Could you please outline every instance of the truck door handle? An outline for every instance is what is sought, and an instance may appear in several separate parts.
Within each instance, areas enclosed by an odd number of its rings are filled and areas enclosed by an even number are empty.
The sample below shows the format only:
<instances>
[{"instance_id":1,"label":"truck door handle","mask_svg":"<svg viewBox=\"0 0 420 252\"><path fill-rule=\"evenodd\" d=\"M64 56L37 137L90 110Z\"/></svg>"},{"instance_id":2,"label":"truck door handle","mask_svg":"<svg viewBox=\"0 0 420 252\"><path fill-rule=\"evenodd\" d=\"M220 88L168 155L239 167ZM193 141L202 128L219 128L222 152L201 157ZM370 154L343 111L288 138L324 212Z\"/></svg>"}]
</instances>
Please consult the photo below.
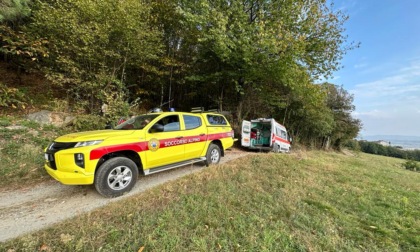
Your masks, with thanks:
<instances>
[{"instance_id":1,"label":"truck door handle","mask_svg":"<svg viewBox=\"0 0 420 252\"><path fill-rule=\"evenodd\" d=\"M202 133L198 136L206 136L204 135L206 134Z\"/></svg>"},{"instance_id":2,"label":"truck door handle","mask_svg":"<svg viewBox=\"0 0 420 252\"><path fill-rule=\"evenodd\" d=\"M184 136L180 136L176 137L176 139L182 139L183 137Z\"/></svg>"}]
</instances>

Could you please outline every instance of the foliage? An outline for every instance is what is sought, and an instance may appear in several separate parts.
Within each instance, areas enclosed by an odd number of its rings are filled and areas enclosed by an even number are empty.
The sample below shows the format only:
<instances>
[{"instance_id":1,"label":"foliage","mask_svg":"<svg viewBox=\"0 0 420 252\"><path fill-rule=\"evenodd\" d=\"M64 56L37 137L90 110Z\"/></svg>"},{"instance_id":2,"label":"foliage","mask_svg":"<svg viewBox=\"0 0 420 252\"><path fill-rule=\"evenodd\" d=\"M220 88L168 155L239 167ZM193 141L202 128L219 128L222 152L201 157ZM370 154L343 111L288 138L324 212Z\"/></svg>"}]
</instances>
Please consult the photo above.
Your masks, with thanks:
<instances>
[{"instance_id":1,"label":"foliage","mask_svg":"<svg viewBox=\"0 0 420 252\"><path fill-rule=\"evenodd\" d=\"M0 23L5 22L18 22L23 19L29 16L31 12L30 6L31 0L2 0L0 3Z\"/></svg>"},{"instance_id":2,"label":"foliage","mask_svg":"<svg viewBox=\"0 0 420 252\"><path fill-rule=\"evenodd\" d=\"M0 53L1 53L11 58L11 59L16 58L21 62L25 62L30 66L34 67L28 63L37 61L40 59L48 57L49 53L47 49L48 41L42 37L38 38L34 38L27 34L21 31L16 31L5 25L0 25L0 46L1 44Z\"/></svg>"},{"instance_id":3,"label":"foliage","mask_svg":"<svg viewBox=\"0 0 420 252\"><path fill-rule=\"evenodd\" d=\"M48 108L49 109L56 112L64 112L69 111L69 103L67 100L54 98L49 101Z\"/></svg>"},{"instance_id":4,"label":"foliage","mask_svg":"<svg viewBox=\"0 0 420 252\"><path fill-rule=\"evenodd\" d=\"M361 151L361 149L360 145L358 141L354 139L350 139L352 140L347 140L343 145L343 147L345 147L351 150L356 151Z\"/></svg>"},{"instance_id":5,"label":"foliage","mask_svg":"<svg viewBox=\"0 0 420 252\"><path fill-rule=\"evenodd\" d=\"M327 77L340 68L340 60L345 53L359 45L347 41L344 25L349 16L336 10L324 0L272 1L227 1L223 0L173 1L140 1L84 0L76 1L36 0L31 7L32 16L17 29L7 26L0 41L2 53L25 68L39 67L67 101L69 108L78 113L98 114L102 104L107 103L111 109L107 119L112 121L127 114L130 102L142 100L143 110L158 106L187 111L192 107L202 107L230 111L234 116L232 123L236 129L242 120L260 117L273 117L287 126L294 138L304 144L319 147L339 149L346 140L354 137L361 127L360 122L351 117L353 97L343 89L329 84L314 84L322 77Z\"/></svg>"},{"instance_id":6,"label":"foliage","mask_svg":"<svg viewBox=\"0 0 420 252\"><path fill-rule=\"evenodd\" d=\"M105 97L105 103L107 107L107 109L104 115L108 122L112 124L116 123L121 118L126 118L129 116L130 110L130 106L126 100L125 99L125 93L123 92L103 92L103 96Z\"/></svg>"},{"instance_id":7,"label":"foliage","mask_svg":"<svg viewBox=\"0 0 420 252\"><path fill-rule=\"evenodd\" d=\"M5 59L19 67L23 67L27 69L34 68L36 63L40 58L48 57L48 52L46 47L47 41L41 37L37 39L31 36L28 32L24 30L25 25L31 13L31 0L5 0L0 3L0 54L4 56Z\"/></svg>"},{"instance_id":8,"label":"foliage","mask_svg":"<svg viewBox=\"0 0 420 252\"><path fill-rule=\"evenodd\" d=\"M353 104L353 95L350 95L343 87L339 87L335 85L326 83L323 86L327 93L327 106L331 111L333 115L335 124L330 136L329 139L335 149L340 149L343 143L358 136L358 133L361 128L361 120L352 118L351 112L353 112L355 108Z\"/></svg>"},{"instance_id":9,"label":"foliage","mask_svg":"<svg viewBox=\"0 0 420 252\"><path fill-rule=\"evenodd\" d=\"M18 108L23 109L25 109L26 105L26 100L25 93L16 88L7 87L7 86L0 82L0 107L4 107L16 109Z\"/></svg>"},{"instance_id":10,"label":"foliage","mask_svg":"<svg viewBox=\"0 0 420 252\"><path fill-rule=\"evenodd\" d=\"M359 143L360 147L363 152L373 154L392 157L404 159L409 159L411 160L420 161L420 150L404 150L399 147L388 146L384 146L378 143L374 142L370 142L361 140Z\"/></svg>"},{"instance_id":11,"label":"foliage","mask_svg":"<svg viewBox=\"0 0 420 252\"><path fill-rule=\"evenodd\" d=\"M137 74L150 66L149 61L155 59L160 52L159 42L160 38L157 30L149 25L150 15L150 8L145 3L135 0L115 2L110 0L104 1L94 1L82 0L62 3L54 1L36 1L33 11L33 19L29 29L33 37L46 37L50 42L49 47L50 57L42 63L46 68L48 78L56 85L66 89L69 101L89 101L85 109L92 113L99 110L102 100L100 90L105 90L117 83L123 83L128 86L137 83ZM134 76L134 71L138 72Z\"/></svg>"},{"instance_id":12,"label":"foliage","mask_svg":"<svg viewBox=\"0 0 420 252\"><path fill-rule=\"evenodd\" d=\"M80 131L99 130L104 129L107 123L105 117L103 117L96 115L79 115L75 119L71 128L71 131Z\"/></svg>"},{"instance_id":13,"label":"foliage","mask_svg":"<svg viewBox=\"0 0 420 252\"><path fill-rule=\"evenodd\" d=\"M403 168L408 169L406 170L416 171L420 171L420 163L413 160L407 160L406 162L402 164Z\"/></svg>"}]
</instances>

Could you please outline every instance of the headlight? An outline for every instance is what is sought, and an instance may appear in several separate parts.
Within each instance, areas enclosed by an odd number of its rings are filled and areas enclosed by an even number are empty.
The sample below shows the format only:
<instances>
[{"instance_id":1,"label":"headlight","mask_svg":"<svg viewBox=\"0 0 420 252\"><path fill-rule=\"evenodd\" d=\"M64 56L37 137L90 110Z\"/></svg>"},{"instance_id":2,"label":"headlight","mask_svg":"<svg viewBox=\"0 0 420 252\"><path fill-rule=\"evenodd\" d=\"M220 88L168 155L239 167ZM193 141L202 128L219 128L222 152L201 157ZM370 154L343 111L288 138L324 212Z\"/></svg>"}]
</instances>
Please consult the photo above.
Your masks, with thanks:
<instances>
[{"instance_id":1,"label":"headlight","mask_svg":"<svg viewBox=\"0 0 420 252\"><path fill-rule=\"evenodd\" d=\"M104 141L102 140L95 140L91 141L87 141L79 142L74 146L75 148L78 147L82 147L96 145L101 143L102 142Z\"/></svg>"}]
</instances>

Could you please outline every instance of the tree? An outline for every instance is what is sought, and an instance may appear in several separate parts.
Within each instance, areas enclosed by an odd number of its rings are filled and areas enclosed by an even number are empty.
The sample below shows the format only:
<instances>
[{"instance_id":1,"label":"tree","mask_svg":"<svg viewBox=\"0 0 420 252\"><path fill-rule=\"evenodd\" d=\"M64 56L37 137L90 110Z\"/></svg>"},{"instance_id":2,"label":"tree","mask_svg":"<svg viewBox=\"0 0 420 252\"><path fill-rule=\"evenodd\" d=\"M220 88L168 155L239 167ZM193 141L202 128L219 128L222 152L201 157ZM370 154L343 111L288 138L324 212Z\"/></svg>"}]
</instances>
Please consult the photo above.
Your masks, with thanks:
<instances>
[{"instance_id":1,"label":"tree","mask_svg":"<svg viewBox=\"0 0 420 252\"><path fill-rule=\"evenodd\" d=\"M332 111L334 117L335 125L333 129L329 138L331 141L333 148L340 149L343 144L348 140L355 138L358 134L362 126L360 120L352 117L351 112L353 112L355 108L353 104L353 95L349 94L341 85L340 87L329 83L324 83L323 86L327 94L327 104L328 108Z\"/></svg>"},{"instance_id":2,"label":"tree","mask_svg":"<svg viewBox=\"0 0 420 252\"><path fill-rule=\"evenodd\" d=\"M2 0L0 3L0 23L5 22L9 23L12 26L21 22L21 21L29 16L31 12L30 6L31 2L30 0Z\"/></svg>"},{"instance_id":3,"label":"tree","mask_svg":"<svg viewBox=\"0 0 420 252\"><path fill-rule=\"evenodd\" d=\"M0 2L0 54L4 60L17 69L19 74L23 70L29 70L35 67L38 59L48 57L48 51L46 47L47 41L42 38L34 38L25 32L25 25L28 23L31 12L31 7L30 9L31 1L29 0L4 0Z\"/></svg>"},{"instance_id":4,"label":"tree","mask_svg":"<svg viewBox=\"0 0 420 252\"><path fill-rule=\"evenodd\" d=\"M161 50L160 44L161 38L158 30L149 25L150 15L150 7L141 1L131 0L117 2L110 0L104 1L100 0L90 1L86 0L61 2L51 0L47 1L36 1L33 13L33 19L30 29L31 35L38 38L45 37L49 40L49 47L50 57L43 64L50 80L57 86L65 89L69 100L75 102L91 112L99 111L100 101L105 99L99 90L107 92L127 92L127 86L134 85L141 85L142 81L138 73L153 71L152 61L159 57Z\"/></svg>"}]
</instances>

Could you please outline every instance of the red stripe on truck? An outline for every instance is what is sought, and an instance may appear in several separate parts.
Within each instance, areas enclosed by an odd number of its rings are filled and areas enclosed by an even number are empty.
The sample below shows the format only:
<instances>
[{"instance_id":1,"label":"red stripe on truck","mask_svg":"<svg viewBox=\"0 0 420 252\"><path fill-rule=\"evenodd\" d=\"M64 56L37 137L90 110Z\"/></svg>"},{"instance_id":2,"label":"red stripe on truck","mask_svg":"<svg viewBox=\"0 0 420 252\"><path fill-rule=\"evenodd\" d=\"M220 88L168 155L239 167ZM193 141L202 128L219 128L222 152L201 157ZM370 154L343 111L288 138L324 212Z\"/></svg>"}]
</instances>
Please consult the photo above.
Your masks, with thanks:
<instances>
[{"instance_id":1,"label":"red stripe on truck","mask_svg":"<svg viewBox=\"0 0 420 252\"><path fill-rule=\"evenodd\" d=\"M132 151L139 152L144 151L148 149L148 142L140 142L136 143L133 143L116 145L112 146L106 146L95 149L90 152L90 160L100 159L103 155L114 152L130 150Z\"/></svg>"},{"instance_id":2,"label":"red stripe on truck","mask_svg":"<svg viewBox=\"0 0 420 252\"><path fill-rule=\"evenodd\" d=\"M229 132L213 134L204 135L192 136L177 138L171 138L159 140L159 148L165 148L178 145L195 143L199 142L216 140L229 137L232 137L232 133L230 130ZM136 152L140 152L149 150L148 141L142 142L116 145L112 146L106 146L95 149L90 152L90 160L98 159L107 154L120 151L126 151L128 150Z\"/></svg>"}]
</instances>

